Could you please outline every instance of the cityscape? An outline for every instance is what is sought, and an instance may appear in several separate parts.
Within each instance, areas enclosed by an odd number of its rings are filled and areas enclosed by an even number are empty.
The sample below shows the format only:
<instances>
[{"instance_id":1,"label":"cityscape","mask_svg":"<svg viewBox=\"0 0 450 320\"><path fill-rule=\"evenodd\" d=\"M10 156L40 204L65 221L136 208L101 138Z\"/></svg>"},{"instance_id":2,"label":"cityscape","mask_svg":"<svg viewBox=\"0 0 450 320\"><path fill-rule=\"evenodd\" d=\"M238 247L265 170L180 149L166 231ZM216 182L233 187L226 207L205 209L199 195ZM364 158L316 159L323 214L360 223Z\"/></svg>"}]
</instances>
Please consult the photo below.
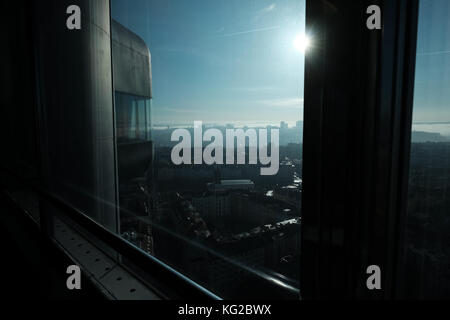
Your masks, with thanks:
<instances>
[{"instance_id":1,"label":"cityscape","mask_svg":"<svg viewBox=\"0 0 450 320\"><path fill-rule=\"evenodd\" d=\"M118 135L120 235L145 251L170 265L198 283L221 295L237 298L263 298L272 297L289 298L287 289L275 294L266 284L275 281L298 292L300 287L301 233L302 209L303 107L304 61L307 44L314 49L314 39L309 39L304 28L305 2L282 1L278 4L259 8L239 2L239 12L234 11L232 3L221 11L214 10L201 1L185 7L182 15L179 10L165 22L165 9L154 3L143 2L131 7L123 0L114 0L112 12L119 30L130 35L126 28L132 29L134 41L144 48L142 52L145 61L127 69L140 70L151 92L137 90L118 83L122 75L115 76L116 105ZM423 286L406 288L413 296L418 292L431 296L449 296L450 274L447 267L450 263L450 239L444 230L449 230L447 188L450 178L450 122L430 122L428 107L441 110L442 106L426 93L418 81L415 102L415 118L412 125L410 176L405 260L411 275L421 273ZM179 141L172 141L173 131L184 128L193 136L195 132L194 121L203 119L203 129L215 129L223 135L227 129L279 129L279 169L275 175L260 175L262 164L210 165L174 164L170 154ZM206 10L213 19L198 26L194 23L199 8ZM422 73L424 55L418 54L417 74ZM249 158L253 146L245 144L245 159ZM291 39L304 39L303 45ZM148 12L144 16L138 8Z\"/></svg>"},{"instance_id":2,"label":"cityscape","mask_svg":"<svg viewBox=\"0 0 450 320\"><path fill-rule=\"evenodd\" d=\"M174 143L170 141L172 128L154 130L152 134L154 143L154 164L146 173L146 178L134 179L120 186L120 197L121 213L121 232L124 237L147 252L178 268L182 272L217 292L236 297L255 296L256 288L264 286L262 279L283 281L295 288L299 287L300 250L302 146L301 141L304 124L300 121L290 128L285 121L280 124L280 171L274 176L260 176L260 165L174 165L170 160L171 149ZM230 124L223 126L205 125L221 130L235 126Z\"/></svg>"}]
</instances>

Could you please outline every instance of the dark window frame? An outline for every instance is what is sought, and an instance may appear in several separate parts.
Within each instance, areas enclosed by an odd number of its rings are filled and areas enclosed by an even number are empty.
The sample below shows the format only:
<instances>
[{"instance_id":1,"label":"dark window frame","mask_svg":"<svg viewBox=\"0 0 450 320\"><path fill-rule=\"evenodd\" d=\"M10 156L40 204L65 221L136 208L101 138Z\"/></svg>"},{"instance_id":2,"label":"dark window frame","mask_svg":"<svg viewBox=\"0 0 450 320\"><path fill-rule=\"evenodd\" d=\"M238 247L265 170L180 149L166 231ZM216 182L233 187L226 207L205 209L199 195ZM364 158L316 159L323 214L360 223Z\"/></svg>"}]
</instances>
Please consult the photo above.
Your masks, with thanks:
<instances>
[{"instance_id":1,"label":"dark window frame","mask_svg":"<svg viewBox=\"0 0 450 320\"><path fill-rule=\"evenodd\" d=\"M418 14L418 0L374 1L331 1L309 1L307 7L307 29L317 37L316 52L306 58L305 113L302 233L302 251L301 288L303 298L345 298L386 299L400 297L404 228L408 183L409 152L410 148ZM371 265L379 265L382 273L382 290L368 290L366 286L366 268ZM370 30L366 28L367 7L374 4L380 6L382 13L382 30Z\"/></svg>"}]
</instances>

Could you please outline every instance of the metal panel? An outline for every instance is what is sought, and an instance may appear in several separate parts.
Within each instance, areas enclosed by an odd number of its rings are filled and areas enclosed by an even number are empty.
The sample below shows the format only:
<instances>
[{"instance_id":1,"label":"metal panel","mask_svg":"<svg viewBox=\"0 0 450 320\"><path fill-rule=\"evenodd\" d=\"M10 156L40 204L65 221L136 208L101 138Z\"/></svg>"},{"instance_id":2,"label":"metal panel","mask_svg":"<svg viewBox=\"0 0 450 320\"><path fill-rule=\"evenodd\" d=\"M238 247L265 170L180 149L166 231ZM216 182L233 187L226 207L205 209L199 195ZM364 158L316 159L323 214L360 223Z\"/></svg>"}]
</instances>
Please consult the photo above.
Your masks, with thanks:
<instances>
[{"instance_id":1,"label":"metal panel","mask_svg":"<svg viewBox=\"0 0 450 320\"><path fill-rule=\"evenodd\" d=\"M114 89L117 91L144 97L148 98L152 98L151 57L150 52L144 41L138 36L112 19L112 40L113 54L114 76Z\"/></svg>"},{"instance_id":2,"label":"metal panel","mask_svg":"<svg viewBox=\"0 0 450 320\"><path fill-rule=\"evenodd\" d=\"M76 263L93 282L100 286L102 290L108 298L123 300L159 300L160 298L143 283L100 250L83 236L58 218L53 218L54 237L57 242Z\"/></svg>"},{"instance_id":3,"label":"metal panel","mask_svg":"<svg viewBox=\"0 0 450 320\"><path fill-rule=\"evenodd\" d=\"M43 172L49 188L114 232L117 228L115 174L112 71L109 0L91 0L63 1L59 0L41 1L36 0L34 4L35 16L35 27L38 79L40 106L39 111L40 119ZM66 7L76 4L81 8L82 23L81 30L67 30L66 25Z\"/></svg>"}]
</instances>

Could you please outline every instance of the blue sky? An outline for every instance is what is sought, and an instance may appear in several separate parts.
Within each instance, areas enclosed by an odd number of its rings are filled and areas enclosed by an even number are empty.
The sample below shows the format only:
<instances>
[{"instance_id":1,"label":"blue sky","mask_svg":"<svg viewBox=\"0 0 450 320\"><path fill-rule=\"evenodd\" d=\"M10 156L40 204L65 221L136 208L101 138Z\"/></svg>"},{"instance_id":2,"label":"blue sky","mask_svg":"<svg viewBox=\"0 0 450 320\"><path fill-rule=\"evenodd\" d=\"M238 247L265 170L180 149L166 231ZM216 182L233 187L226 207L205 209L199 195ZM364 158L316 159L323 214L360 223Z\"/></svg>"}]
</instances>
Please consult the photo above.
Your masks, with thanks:
<instances>
[{"instance_id":1,"label":"blue sky","mask_svg":"<svg viewBox=\"0 0 450 320\"><path fill-rule=\"evenodd\" d=\"M280 1L260 0L166 0L162 1L148 0L112 0L112 14L113 18L143 38L147 44L152 54L153 89L153 114L155 123L169 123L190 122L197 120L207 122L260 121L269 122L284 121L297 121L303 119L303 98L304 54L298 51L293 44L295 37L304 32L304 0L284 0Z\"/></svg>"},{"instance_id":2,"label":"blue sky","mask_svg":"<svg viewBox=\"0 0 450 320\"><path fill-rule=\"evenodd\" d=\"M112 0L112 14L115 19L142 37L148 45L152 54L153 80L153 106L154 122L191 122L197 119L206 122L260 121L269 122L303 120L304 55L295 49L293 40L297 34L304 32L305 0ZM448 16L450 9L450 0L420 0L420 6L414 110L414 122L450 122L450 20Z\"/></svg>"},{"instance_id":3,"label":"blue sky","mask_svg":"<svg viewBox=\"0 0 450 320\"><path fill-rule=\"evenodd\" d=\"M418 40L414 105L414 122L450 122L450 117L450 20L449 16L450 10L450 0L420 0Z\"/></svg>"}]
</instances>

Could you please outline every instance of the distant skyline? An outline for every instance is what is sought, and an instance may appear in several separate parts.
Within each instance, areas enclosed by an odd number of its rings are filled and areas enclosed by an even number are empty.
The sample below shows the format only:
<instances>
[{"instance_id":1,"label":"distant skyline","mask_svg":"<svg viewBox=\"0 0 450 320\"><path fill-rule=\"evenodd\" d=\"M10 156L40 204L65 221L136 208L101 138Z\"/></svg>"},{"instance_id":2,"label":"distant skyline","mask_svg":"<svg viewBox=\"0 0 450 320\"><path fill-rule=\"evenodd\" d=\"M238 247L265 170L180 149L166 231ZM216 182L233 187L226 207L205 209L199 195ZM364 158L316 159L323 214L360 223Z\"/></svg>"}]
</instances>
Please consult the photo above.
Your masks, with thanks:
<instances>
[{"instance_id":1,"label":"distant skyline","mask_svg":"<svg viewBox=\"0 0 450 320\"><path fill-rule=\"evenodd\" d=\"M256 0L247 1L237 0L218 1L210 0L169 0L161 1L139 0L112 0L112 17L137 34L146 42L152 55L153 91L152 112L155 123L189 121L200 120L205 122L264 121L273 122L286 120L293 121L303 120L304 54L295 48L294 41L298 35L304 33L305 26L305 0L284 0L280 1Z\"/></svg>"}]
</instances>

